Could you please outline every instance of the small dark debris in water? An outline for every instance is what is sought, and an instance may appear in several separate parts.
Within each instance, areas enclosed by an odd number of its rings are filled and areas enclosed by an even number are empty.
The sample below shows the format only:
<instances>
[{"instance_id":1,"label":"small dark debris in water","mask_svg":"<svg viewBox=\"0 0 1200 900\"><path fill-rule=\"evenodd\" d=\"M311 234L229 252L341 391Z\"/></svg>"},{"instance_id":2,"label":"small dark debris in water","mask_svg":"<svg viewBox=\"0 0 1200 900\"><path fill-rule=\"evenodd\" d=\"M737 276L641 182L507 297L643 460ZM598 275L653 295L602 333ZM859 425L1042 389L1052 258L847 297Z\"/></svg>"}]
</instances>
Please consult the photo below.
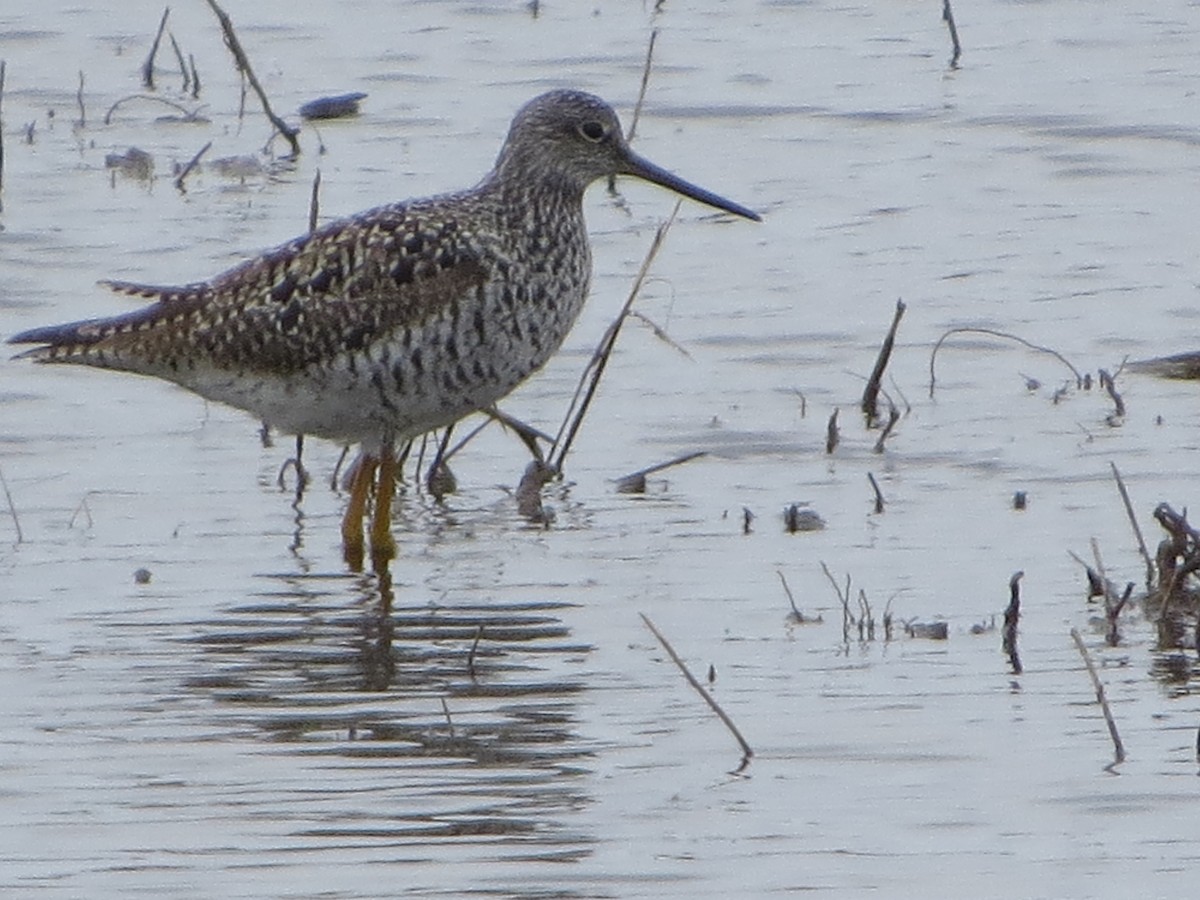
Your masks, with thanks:
<instances>
[{"instance_id":1,"label":"small dark debris in water","mask_svg":"<svg viewBox=\"0 0 1200 900\"><path fill-rule=\"evenodd\" d=\"M359 114L359 103L369 95L362 92L352 92L338 95L322 97L306 103L300 107L299 112L302 118L309 120L318 120L351 117Z\"/></svg>"},{"instance_id":2,"label":"small dark debris in water","mask_svg":"<svg viewBox=\"0 0 1200 900\"><path fill-rule=\"evenodd\" d=\"M905 630L909 637L913 638L935 640L948 640L948 622L940 622L923 623L914 621L904 623Z\"/></svg>"},{"instance_id":3,"label":"small dark debris in water","mask_svg":"<svg viewBox=\"0 0 1200 900\"><path fill-rule=\"evenodd\" d=\"M1012 505L1014 510L1022 511L1026 509L1028 500L1026 491L1016 491L1013 496Z\"/></svg>"},{"instance_id":4,"label":"small dark debris in water","mask_svg":"<svg viewBox=\"0 0 1200 900\"><path fill-rule=\"evenodd\" d=\"M134 580L136 584L141 585L149 584L151 582L152 574L147 568L138 568L134 573Z\"/></svg>"},{"instance_id":5,"label":"small dark debris in water","mask_svg":"<svg viewBox=\"0 0 1200 900\"><path fill-rule=\"evenodd\" d=\"M152 175L154 167L153 158L150 153L135 147L131 147L123 154L112 153L105 155L105 168L116 170L127 176L141 180L149 180Z\"/></svg>"},{"instance_id":6,"label":"small dark debris in water","mask_svg":"<svg viewBox=\"0 0 1200 900\"><path fill-rule=\"evenodd\" d=\"M548 526L553 519L553 513L543 506L541 494L542 489L556 474L552 467L541 461L533 460L528 465L515 492L519 515L533 524Z\"/></svg>"},{"instance_id":7,"label":"small dark debris in water","mask_svg":"<svg viewBox=\"0 0 1200 900\"><path fill-rule=\"evenodd\" d=\"M785 509L784 514L785 529L787 533L807 532L823 530L826 524L820 515L811 509L806 509L795 503Z\"/></svg>"},{"instance_id":8,"label":"small dark debris in water","mask_svg":"<svg viewBox=\"0 0 1200 900\"><path fill-rule=\"evenodd\" d=\"M969 628L972 635L980 635L996 631L995 615L992 615L989 622L982 622L974 624Z\"/></svg>"}]
</instances>

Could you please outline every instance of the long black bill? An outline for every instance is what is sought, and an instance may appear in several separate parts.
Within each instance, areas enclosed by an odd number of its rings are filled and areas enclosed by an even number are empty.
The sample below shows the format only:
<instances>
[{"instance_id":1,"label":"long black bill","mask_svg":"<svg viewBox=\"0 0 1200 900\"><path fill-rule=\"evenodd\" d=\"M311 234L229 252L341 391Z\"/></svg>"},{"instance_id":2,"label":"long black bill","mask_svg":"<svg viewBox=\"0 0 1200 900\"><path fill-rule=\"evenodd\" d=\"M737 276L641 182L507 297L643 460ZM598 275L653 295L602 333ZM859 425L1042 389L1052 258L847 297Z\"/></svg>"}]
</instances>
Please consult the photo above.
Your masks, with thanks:
<instances>
[{"instance_id":1,"label":"long black bill","mask_svg":"<svg viewBox=\"0 0 1200 900\"><path fill-rule=\"evenodd\" d=\"M755 221L761 221L761 215L745 207L688 182L627 149L625 174L635 176L673 191L696 201L738 216Z\"/></svg>"}]
</instances>

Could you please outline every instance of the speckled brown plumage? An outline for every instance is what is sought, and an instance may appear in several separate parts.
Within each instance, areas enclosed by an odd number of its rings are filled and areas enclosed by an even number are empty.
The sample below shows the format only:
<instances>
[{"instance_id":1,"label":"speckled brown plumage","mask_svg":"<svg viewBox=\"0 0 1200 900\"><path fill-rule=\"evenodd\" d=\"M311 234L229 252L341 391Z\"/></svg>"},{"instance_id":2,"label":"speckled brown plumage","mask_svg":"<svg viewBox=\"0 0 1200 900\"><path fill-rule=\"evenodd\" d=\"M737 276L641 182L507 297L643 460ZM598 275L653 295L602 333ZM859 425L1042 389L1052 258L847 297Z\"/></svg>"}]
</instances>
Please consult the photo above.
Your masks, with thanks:
<instances>
[{"instance_id":1,"label":"speckled brown plumage","mask_svg":"<svg viewBox=\"0 0 1200 900\"><path fill-rule=\"evenodd\" d=\"M109 281L113 290L155 302L125 315L30 330L10 341L42 345L24 354L41 362L82 364L155 376L248 411L282 431L317 435L378 450L493 404L548 360L569 331L588 293L591 259L582 211L583 192L592 181L614 174L636 175L735 214L756 219L755 213L678 179L630 152L613 111L598 98L577 91L553 91L534 99L518 113L492 172L473 190L382 206L332 224L264 253L207 281L173 288Z\"/></svg>"}]
</instances>

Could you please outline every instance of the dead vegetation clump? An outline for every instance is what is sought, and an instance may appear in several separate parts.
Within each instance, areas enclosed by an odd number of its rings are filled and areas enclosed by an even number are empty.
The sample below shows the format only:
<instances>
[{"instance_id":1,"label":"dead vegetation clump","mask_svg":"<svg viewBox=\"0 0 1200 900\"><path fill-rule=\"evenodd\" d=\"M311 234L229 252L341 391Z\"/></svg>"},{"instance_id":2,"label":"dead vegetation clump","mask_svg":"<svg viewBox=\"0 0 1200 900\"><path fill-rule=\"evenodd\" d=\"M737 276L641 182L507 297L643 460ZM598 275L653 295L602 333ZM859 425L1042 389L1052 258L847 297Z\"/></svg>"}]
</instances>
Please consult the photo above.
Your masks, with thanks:
<instances>
[{"instance_id":1,"label":"dead vegetation clump","mask_svg":"<svg viewBox=\"0 0 1200 900\"><path fill-rule=\"evenodd\" d=\"M1156 576L1144 604L1146 615L1157 624L1159 650L1190 646L1200 648L1200 533L1188 523L1186 511L1177 514L1165 501L1157 506L1153 514L1167 535L1158 545L1155 555Z\"/></svg>"}]
</instances>

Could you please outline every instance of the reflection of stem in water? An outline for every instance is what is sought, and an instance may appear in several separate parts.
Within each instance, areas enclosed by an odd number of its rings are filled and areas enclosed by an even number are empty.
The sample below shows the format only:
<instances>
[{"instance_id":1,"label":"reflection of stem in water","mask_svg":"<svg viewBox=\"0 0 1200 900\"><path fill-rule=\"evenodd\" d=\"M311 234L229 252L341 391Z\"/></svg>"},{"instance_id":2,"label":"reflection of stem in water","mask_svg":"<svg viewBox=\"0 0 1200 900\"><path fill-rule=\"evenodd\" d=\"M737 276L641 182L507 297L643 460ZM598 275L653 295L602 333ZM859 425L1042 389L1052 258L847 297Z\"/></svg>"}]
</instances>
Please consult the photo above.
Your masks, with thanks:
<instances>
[{"instance_id":1,"label":"reflection of stem in water","mask_svg":"<svg viewBox=\"0 0 1200 900\"><path fill-rule=\"evenodd\" d=\"M394 599L392 580L387 560L376 560L374 584L377 594L375 609L369 609L364 617L360 647L360 658L362 666L362 689L366 691L385 691L391 686L395 672L395 662L392 651L394 628L392 617L392 607Z\"/></svg>"}]
</instances>

